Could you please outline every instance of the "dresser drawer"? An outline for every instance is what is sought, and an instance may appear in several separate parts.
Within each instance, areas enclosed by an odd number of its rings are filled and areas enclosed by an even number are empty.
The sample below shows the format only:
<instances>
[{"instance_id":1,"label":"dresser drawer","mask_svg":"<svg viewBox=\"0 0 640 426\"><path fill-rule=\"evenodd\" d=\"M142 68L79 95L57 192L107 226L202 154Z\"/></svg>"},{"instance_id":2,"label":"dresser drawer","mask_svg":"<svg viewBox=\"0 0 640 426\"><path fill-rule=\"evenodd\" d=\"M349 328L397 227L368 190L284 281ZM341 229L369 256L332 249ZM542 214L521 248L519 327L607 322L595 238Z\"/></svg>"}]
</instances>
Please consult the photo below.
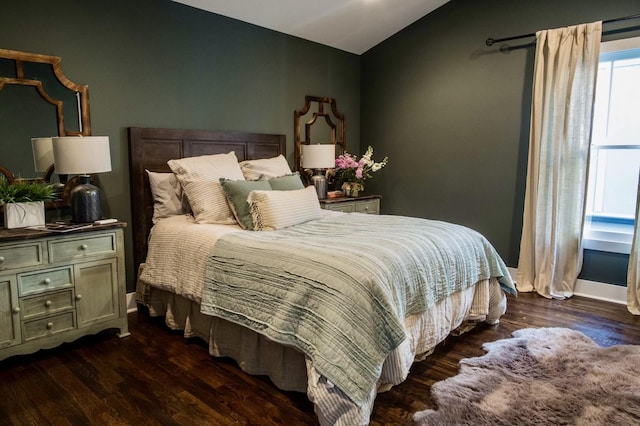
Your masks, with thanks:
<instances>
[{"instance_id":1,"label":"dresser drawer","mask_svg":"<svg viewBox=\"0 0 640 426\"><path fill-rule=\"evenodd\" d=\"M72 310L74 307L73 289L68 289L63 291L46 293L42 295L34 297L24 298L20 299L20 306L23 319L27 320L38 316L54 314L66 310Z\"/></svg>"},{"instance_id":2,"label":"dresser drawer","mask_svg":"<svg viewBox=\"0 0 640 426\"><path fill-rule=\"evenodd\" d=\"M321 208L328 210L346 213L353 213L380 214L380 197L375 195L371 195L369 196L365 196L354 198L345 197L322 200L320 200Z\"/></svg>"},{"instance_id":3,"label":"dresser drawer","mask_svg":"<svg viewBox=\"0 0 640 426\"><path fill-rule=\"evenodd\" d=\"M375 214L379 214L379 200L369 200L365 201L356 201L355 206L355 211L359 213Z\"/></svg>"},{"instance_id":4,"label":"dresser drawer","mask_svg":"<svg viewBox=\"0 0 640 426\"><path fill-rule=\"evenodd\" d=\"M39 293L45 291L64 288L73 286L72 271L71 267L40 271L29 273L18 274L18 283L19 295L22 296Z\"/></svg>"},{"instance_id":5,"label":"dresser drawer","mask_svg":"<svg viewBox=\"0 0 640 426\"><path fill-rule=\"evenodd\" d=\"M110 233L95 236L80 238L56 240L48 242L49 252L49 261L52 263L72 260L92 256L110 254L115 254L116 250L116 245L115 234Z\"/></svg>"},{"instance_id":6,"label":"dresser drawer","mask_svg":"<svg viewBox=\"0 0 640 426\"><path fill-rule=\"evenodd\" d=\"M42 248L41 244L38 242L15 245L11 245L0 247L0 271L27 267L41 265L43 261Z\"/></svg>"},{"instance_id":7,"label":"dresser drawer","mask_svg":"<svg viewBox=\"0 0 640 426\"><path fill-rule=\"evenodd\" d=\"M48 336L75 328L75 324L74 311L51 316L37 320L29 321L25 321L23 324L23 335L25 341Z\"/></svg>"},{"instance_id":8,"label":"dresser drawer","mask_svg":"<svg viewBox=\"0 0 640 426\"><path fill-rule=\"evenodd\" d=\"M347 213L351 213L356 211L355 208L355 202L342 202L340 203L331 204L327 204L323 207L327 210L336 211Z\"/></svg>"}]
</instances>

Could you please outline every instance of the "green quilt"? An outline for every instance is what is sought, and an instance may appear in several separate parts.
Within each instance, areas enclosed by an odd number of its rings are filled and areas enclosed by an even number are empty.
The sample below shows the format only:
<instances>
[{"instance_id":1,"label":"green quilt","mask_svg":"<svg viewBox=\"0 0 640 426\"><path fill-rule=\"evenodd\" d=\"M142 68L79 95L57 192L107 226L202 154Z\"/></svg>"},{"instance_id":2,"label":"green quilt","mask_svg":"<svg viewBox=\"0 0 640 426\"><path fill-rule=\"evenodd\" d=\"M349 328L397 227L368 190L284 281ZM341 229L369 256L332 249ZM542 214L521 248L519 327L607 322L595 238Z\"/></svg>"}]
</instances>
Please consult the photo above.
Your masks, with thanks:
<instances>
[{"instance_id":1,"label":"green quilt","mask_svg":"<svg viewBox=\"0 0 640 426\"><path fill-rule=\"evenodd\" d=\"M479 233L464 227L444 222L397 216L347 214L315 221L276 231L229 233L220 238L214 246L208 261L201 311L243 325L276 341L296 348L311 358L316 369L336 385L356 403L366 400L380 375L384 359L406 338L403 326L405 316L426 311L438 301L483 279L497 277L505 291L516 294L515 288L504 263L490 243Z\"/></svg>"}]
</instances>

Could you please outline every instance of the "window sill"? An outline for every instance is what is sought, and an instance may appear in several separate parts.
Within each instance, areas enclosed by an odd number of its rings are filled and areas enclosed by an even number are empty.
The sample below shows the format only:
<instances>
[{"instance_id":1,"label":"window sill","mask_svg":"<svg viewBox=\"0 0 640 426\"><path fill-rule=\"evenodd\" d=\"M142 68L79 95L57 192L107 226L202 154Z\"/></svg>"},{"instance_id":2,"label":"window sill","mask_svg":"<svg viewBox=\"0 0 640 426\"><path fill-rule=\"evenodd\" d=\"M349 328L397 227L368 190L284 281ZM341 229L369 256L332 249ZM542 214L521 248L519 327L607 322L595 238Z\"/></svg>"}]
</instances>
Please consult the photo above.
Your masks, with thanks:
<instances>
[{"instance_id":1,"label":"window sill","mask_svg":"<svg viewBox=\"0 0 640 426\"><path fill-rule=\"evenodd\" d=\"M603 240L587 239L583 239L583 249L587 249L597 251L609 252L623 254L630 254L631 248L631 243L625 243Z\"/></svg>"},{"instance_id":2,"label":"window sill","mask_svg":"<svg viewBox=\"0 0 640 426\"><path fill-rule=\"evenodd\" d=\"M586 230L583 240L583 248L585 249L624 254L630 254L633 236L633 226L628 225L610 224L599 224L596 229L593 225L590 229Z\"/></svg>"}]
</instances>

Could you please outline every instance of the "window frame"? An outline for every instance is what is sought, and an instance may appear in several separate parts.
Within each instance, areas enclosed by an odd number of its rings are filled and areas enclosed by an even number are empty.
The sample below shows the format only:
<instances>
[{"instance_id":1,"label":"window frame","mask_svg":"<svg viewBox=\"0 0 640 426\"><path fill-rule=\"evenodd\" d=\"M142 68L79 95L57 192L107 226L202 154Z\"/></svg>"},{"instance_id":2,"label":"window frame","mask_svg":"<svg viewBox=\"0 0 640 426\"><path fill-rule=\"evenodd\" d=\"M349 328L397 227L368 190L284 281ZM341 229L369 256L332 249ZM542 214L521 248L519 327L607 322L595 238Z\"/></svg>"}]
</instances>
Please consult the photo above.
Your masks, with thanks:
<instances>
[{"instance_id":1,"label":"window frame","mask_svg":"<svg viewBox=\"0 0 640 426\"><path fill-rule=\"evenodd\" d=\"M585 210L583 230L583 248L592 250L625 254L630 254L633 235L635 218L620 217L609 215L592 214ZM601 43L601 58L618 60L637 56L625 51L640 49L640 37L635 37ZM590 145L591 154L595 150L640 149L640 145Z\"/></svg>"}]
</instances>

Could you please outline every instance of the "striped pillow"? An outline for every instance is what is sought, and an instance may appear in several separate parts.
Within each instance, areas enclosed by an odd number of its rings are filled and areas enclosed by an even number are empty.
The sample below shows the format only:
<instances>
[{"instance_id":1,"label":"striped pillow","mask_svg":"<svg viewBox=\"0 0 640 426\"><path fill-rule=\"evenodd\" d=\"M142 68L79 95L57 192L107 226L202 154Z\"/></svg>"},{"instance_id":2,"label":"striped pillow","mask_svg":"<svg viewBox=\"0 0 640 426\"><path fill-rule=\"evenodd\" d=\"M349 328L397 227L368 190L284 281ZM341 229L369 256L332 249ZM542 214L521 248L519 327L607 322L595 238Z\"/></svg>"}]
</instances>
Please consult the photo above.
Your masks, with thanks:
<instances>
[{"instance_id":1,"label":"striped pillow","mask_svg":"<svg viewBox=\"0 0 640 426\"><path fill-rule=\"evenodd\" d=\"M226 154L209 155L170 160L167 163L179 181L189 202L196 222L201 223L235 224L236 221L229 207L225 193L219 181L220 177L235 180L245 180L234 152Z\"/></svg>"},{"instance_id":2,"label":"striped pillow","mask_svg":"<svg viewBox=\"0 0 640 426\"><path fill-rule=\"evenodd\" d=\"M315 187L310 186L304 189L285 191L271 191L255 190L250 193L248 198L255 231L260 231L275 230L284 228L309 221L321 218L321 210Z\"/></svg>"},{"instance_id":3,"label":"striped pillow","mask_svg":"<svg viewBox=\"0 0 640 426\"><path fill-rule=\"evenodd\" d=\"M272 158L241 161L240 166L246 180L255 180L261 178L269 179L269 178L291 174L292 172L285 157L281 154Z\"/></svg>"}]
</instances>

